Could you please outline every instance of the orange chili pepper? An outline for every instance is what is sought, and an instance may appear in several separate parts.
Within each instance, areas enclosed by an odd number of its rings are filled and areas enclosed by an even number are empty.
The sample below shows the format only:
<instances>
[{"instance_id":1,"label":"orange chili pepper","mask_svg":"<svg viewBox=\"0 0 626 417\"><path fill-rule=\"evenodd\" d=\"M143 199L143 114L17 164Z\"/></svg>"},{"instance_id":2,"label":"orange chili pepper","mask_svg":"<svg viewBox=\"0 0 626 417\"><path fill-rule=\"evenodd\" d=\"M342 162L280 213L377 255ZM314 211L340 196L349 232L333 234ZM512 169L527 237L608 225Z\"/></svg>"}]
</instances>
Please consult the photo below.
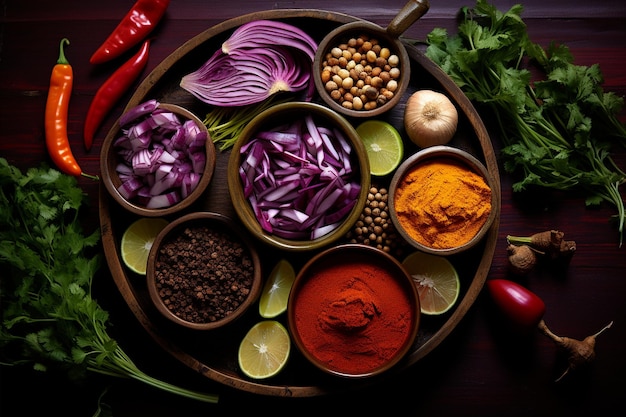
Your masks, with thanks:
<instances>
[{"instance_id":1,"label":"orange chili pepper","mask_svg":"<svg viewBox=\"0 0 626 417\"><path fill-rule=\"evenodd\" d=\"M64 44L69 44L68 38L63 38L60 43L60 51L57 63L53 68L50 80L50 84L45 111L45 127L46 145L49 153L53 161L60 170L65 173L70 175L77 176L81 175L94 179L98 179L98 177L84 173L76 161L71 150L67 133L67 122L69 103L73 85L73 70L66 58L64 54Z\"/></svg>"}]
</instances>

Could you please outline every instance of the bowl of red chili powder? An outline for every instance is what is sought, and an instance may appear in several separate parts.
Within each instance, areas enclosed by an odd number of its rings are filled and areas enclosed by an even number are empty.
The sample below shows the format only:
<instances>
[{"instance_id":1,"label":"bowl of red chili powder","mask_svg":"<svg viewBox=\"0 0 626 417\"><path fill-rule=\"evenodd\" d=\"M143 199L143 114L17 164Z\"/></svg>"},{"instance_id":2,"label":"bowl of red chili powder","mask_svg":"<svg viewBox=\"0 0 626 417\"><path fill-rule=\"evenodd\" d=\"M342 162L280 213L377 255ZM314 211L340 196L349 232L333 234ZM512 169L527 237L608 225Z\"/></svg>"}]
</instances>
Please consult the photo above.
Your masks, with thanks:
<instances>
[{"instance_id":1,"label":"bowl of red chili powder","mask_svg":"<svg viewBox=\"0 0 626 417\"><path fill-rule=\"evenodd\" d=\"M420 305L416 288L411 277L396 259L384 251L370 246L357 244L346 244L333 247L317 254L305 264L298 274L292 286L288 304L288 325L294 344L306 359L319 369L329 374L350 378L362 378L375 376L388 371L402 361L412 346L417 335L420 319Z\"/></svg>"},{"instance_id":2,"label":"bowl of red chili powder","mask_svg":"<svg viewBox=\"0 0 626 417\"><path fill-rule=\"evenodd\" d=\"M493 190L495 182L485 166L475 157L466 151L446 145L440 145L422 149L405 160L397 169L390 183L388 204L390 218L399 234L410 244L421 251L436 255L453 255L471 248L481 241L493 224L499 210L499 203Z\"/></svg>"},{"instance_id":3,"label":"bowl of red chili powder","mask_svg":"<svg viewBox=\"0 0 626 417\"><path fill-rule=\"evenodd\" d=\"M261 261L255 247L241 228L230 218L222 214L210 212L193 212L171 221L157 236L149 253L146 278L150 298L159 312L169 320L186 328L198 330L211 330L222 328L241 317L257 300L262 288Z\"/></svg>"}]
</instances>

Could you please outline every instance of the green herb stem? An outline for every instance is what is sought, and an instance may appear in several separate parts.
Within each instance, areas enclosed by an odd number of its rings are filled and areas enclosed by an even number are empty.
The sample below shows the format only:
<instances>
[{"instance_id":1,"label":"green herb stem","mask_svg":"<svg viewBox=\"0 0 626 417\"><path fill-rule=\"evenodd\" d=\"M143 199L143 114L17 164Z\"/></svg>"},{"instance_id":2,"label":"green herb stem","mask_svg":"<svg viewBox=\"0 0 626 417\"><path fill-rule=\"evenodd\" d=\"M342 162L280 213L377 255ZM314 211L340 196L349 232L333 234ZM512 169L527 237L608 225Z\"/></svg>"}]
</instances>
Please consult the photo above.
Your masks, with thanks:
<instances>
[{"instance_id":1,"label":"green herb stem","mask_svg":"<svg viewBox=\"0 0 626 417\"><path fill-rule=\"evenodd\" d=\"M277 104L287 102L293 99L291 95L279 94L273 94L267 99L258 103L243 106L233 107L223 107L217 106L208 112L203 122L206 126L212 139L215 144L219 144L219 148L222 152L232 147L247 124L256 116L262 112Z\"/></svg>"}]
</instances>

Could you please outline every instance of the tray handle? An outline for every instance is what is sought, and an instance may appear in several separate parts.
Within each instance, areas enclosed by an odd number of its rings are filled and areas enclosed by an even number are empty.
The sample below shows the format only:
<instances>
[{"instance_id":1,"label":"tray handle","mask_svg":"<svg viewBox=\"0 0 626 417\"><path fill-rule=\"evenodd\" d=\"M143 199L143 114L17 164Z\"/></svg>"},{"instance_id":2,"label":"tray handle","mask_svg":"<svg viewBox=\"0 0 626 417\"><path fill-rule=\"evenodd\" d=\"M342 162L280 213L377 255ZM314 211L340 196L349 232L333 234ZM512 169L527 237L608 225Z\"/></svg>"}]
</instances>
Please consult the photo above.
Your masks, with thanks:
<instances>
[{"instance_id":1,"label":"tray handle","mask_svg":"<svg viewBox=\"0 0 626 417\"><path fill-rule=\"evenodd\" d=\"M430 6L428 0L410 0L405 5L388 25L386 30L389 35L395 38L399 38L401 34L405 32L412 24L420 18L428 11Z\"/></svg>"}]
</instances>

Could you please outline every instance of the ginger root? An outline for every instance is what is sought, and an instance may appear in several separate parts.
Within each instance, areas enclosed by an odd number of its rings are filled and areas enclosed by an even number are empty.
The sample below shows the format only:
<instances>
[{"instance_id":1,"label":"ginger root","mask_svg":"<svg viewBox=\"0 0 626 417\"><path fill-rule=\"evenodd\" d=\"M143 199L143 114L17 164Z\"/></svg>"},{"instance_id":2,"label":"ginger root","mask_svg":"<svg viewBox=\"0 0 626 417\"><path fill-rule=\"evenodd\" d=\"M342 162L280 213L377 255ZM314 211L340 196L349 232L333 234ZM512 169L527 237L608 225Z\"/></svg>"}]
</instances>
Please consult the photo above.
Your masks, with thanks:
<instances>
[{"instance_id":1,"label":"ginger root","mask_svg":"<svg viewBox=\"0 0 626 417\"><path fill-rule=\"evenodd\" d=\"M530 272L535 266L537 262L537 258L534 249L527 245L520 245L518 246L509 244L507 248L508 259L513 272L519 275L524 275Z\"/></svg>"},{"instance_id":2,"label":"ginger root","mask_svg":"<svg viewBox=\"0 0 626 417\"><path fill-rule=\"evenodd\" d=\"M596 333L586 337L583 341L570 338L558 336L551 331L542 319L538 325L540 331L553 340L557 345L568 353L568 366L561 376L554 381L557 382L561 380L569 371L573 371L580 366L587 364L595 359L595 345L597 336L612 326L613 321Z\"/></svg>"},{"instance_id":3,"label":"ginger root","mask_svg":"<svg viewBox=\"0 0 626 417\"><path fill-rule=\"evenodd\" d=\"M569 259L576 252L576 243L572 240L565 240L565 236L564 232L556 230L549 230L540 233L536 233L530 236L507 236L507 243L515 245L528 245L535 250L553 259L561 258L562 259Z\"/></svg>"}]
</instances>

